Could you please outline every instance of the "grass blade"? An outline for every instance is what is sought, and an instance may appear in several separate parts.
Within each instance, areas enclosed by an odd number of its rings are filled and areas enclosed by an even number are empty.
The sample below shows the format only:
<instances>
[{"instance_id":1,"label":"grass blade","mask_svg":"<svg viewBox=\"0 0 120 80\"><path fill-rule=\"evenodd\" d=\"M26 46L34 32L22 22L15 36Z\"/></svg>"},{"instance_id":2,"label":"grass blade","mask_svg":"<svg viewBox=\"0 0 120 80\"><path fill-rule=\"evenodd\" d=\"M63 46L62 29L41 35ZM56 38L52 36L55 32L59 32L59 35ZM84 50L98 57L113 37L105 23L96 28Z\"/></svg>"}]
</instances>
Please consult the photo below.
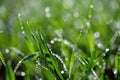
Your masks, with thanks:
<instances>
[{"instance_id":1,"label":"grass blade","mask_svg":"<svg viewBox=\"0 0 120 80\"><path fill-rule=\"evenodd\" d=\"M59 67L57 61L53 56L52 53L49 49L47 45L46 40L45 41L44 36L42 30L39 29L39 36L41 44L41 49L42 47L43 52L45 55L47 63L48 66L52 67L52 70L57 73L58 76L61 80L65 80L64 79L62 75Z\"/></svg>"},{"instance_id":2,"label":"grass blade","mask_svg":"<svg viewBox=\"0 0 120 80\"><path fill-rule=\"evenodd\" d=\"M41 65L41 70L45 79L46 80L56 80L55 76L51 73L53 72L50 72L50 70L42 66Z\"/></svg>"},{"instance_id":3,"label":"grass blade","mask_svg":"<svg viewBox=\"0 0 120 80\"><path fill-rule=\"evenodd\" d=\"M16 72L19 67L23 62L32 58L37 54L31 54L27 56L26 56L21 60L18 62L14 70L14 73L16 73Z\"/></svg>"},{"instance_id":4,"label":"grass blade","mask_svg":"<svg viewBox=\"0 0 120 80\"><path fill-rule=\"evenodd\" d=\"M70 62L69 75L69 80L71 77L72 70L74 63L74 53L72 53Z\"/></svg>"},{"instance_id":5,"label":"grass blade","mask_svg":"<svg viewBox=\"0 0 120 80\"><path fill-rule=\"evenodd\" d=\"M15 80L15 75L13 71L11 66L8 65L6 68L6 80Z\"/></svg>"},{"instance_id":6,"label":"grass blade","mask_svg":"<svg viewBox=\"0 0 120 80\"><path fill-rule=\"evenodd\" d=\"M2 62L4 65L5 67L6 65L6 64L3 56L1 50L0 53L0 58Z\"/></svg>"}]
</instances>

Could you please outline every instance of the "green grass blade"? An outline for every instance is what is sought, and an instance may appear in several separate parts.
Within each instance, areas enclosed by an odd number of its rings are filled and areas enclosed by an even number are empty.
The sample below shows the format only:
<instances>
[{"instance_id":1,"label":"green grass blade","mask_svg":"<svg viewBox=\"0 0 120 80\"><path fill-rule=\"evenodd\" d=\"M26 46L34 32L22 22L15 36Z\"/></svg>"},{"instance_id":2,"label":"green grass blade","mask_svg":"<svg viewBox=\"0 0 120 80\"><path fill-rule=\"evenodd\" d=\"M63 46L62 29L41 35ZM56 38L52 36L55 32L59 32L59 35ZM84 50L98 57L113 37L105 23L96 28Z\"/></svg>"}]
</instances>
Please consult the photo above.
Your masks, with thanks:
<instances>
[{"instance_id":1,"label":"green grass blade","mask_svg":"<svg viewBox=\"0 0 120 80\"><path fill-rule=\"evenodd\" d=\"M0 58L4 66L6 66L6 64L3 56L1 50L0 53Z\"/></svg>"},{"instance_id":2,"label":"green grass blade","mask_svg":"<svg viewBox=\"0 0 120 80\"><path fill-rule=\"evenodd\" d=\"M14 47L10 47L12 48L10 49L22 58L24 57L24 54L18 49Z\"/></svg>"},{"instance_id":3,"label":"green grass blade","mask_svg":"<svg viewBox=\"0 0 120 80\"><path fill-rule=\"evenodd\" d=\"M94 39L92 30L90 30L88 35L88 39L89 45L91 56L96 55L92 53L94 53L95 46L94 48L95 45L94 44Z\"/></svg>"},{"instance_id":4,"label":"green grass blade","mask_svg":"<svg viewBox=\"0 0 120 80\"><path fill-rule=\"evenodd\" d=\"M72 70L74 63L74 57L75 59L74 53L72 53L70 62L69 75L69 80L71 77Z\"/></svg>"},{"instance_id":5,"label":"green grass blade","mask_svg":"<svg viewBox=\"0 0 120 80\"><path fill-rule=\"evenodd\" d=\"M51 51L50 51L48 47L45 39L44 40L44 36L42 30L39 29L39 36L41 43L41 47L42 45L43 52L45 55L46 59L49 63L48 62L48 66L53 66L54 67L53 71L55 71L60 78L61 80L65 80L64 79L62 75L59 67L57 61L53 56Z\"/></svg>"},{"instance_id":6,"label":"green grass blade","mask_svg":"<svg viewBox=\"0 0 120 80\"><path fill-rule=\"evenodd\" d=\"M26 56L18 62L14 70L14 73L16 73L16 72L19 67L23 62L28 60L34 57L36 54L31 54L27 56Z\"/></svg>"},{"instance_id":7,"label":"green grass blade","mask_svg":"<svg viewBox=\"0 0 120 80\"><path fill-rule=\"evenodd\" d=\"M27 36L25 36L25 41L30 51L33 53L35 52L35 48L34 48L33 44Z\"/></svg>"},{"instance_id":8,"label":"green grass blade","mask_svg":"<svg viewBox=\"0 0 120 80\"><path fill-rule=\"evenodd\" d=\"M42 66L41 65L41 70L43 75L45 79L46 80L56 80L55 76L51 73L53 72L50 72L50 70Z\"/></svg>"},{"instance_id":9,"label":"green grass blade","mask_svg":"<svg viewBox=\"0 0 120 80\"><path fill-rule=\"evenodd\" d=\"M6 80L15 80L15 75L13 71L11 66L8 65L6 68Z\"/></svg>"}]
</instances>

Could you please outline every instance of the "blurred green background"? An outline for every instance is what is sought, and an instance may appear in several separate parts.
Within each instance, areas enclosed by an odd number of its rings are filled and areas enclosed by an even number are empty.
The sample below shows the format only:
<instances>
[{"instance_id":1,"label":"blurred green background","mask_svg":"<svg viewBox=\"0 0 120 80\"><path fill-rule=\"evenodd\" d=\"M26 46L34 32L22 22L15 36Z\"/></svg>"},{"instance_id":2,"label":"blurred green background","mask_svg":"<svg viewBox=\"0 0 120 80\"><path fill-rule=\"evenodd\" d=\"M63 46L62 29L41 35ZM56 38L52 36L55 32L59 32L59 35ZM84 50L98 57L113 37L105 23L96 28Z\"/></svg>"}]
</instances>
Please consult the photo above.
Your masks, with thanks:
<instances>
[{"instance_id":1,"label":"blurred green background","mask_svg":"<svg viewBox=\"0 0 120 80\"><path fill-rule=\"evenodd\" d=\"M110 79L110 75L112 75L108 73L115 73L112 76L119 80L120 78L120 61L119 63L120 57L120 50L119 46L120 42L119 36L120 32L120 0L0 0L0 51L2 52L6 62L8 64L10 63L13 69L14 69L17 63L20 59L17 55L14 54L15 52L11 50L11 47L16 49L14 50L19 52L19 50L25 54L23 55L27 55L31 53L31 52L25 41L24 36L25 35L32 41L34 46L35 45L29 32L28 32L22 29L26 26L27 26L31 27L29 28L31 32L36 33L38 28L38 27L42 27L47 42L51 47L52 51L60 56L63 60L67 68L68 69L69 69L71 49L69 49L70 45L74 45L76 49L77 49L75 53L79 55L81 53L86 56L85 60L89 62L91 58L91 54L95 55L94 59L99 58L99 56L103 54L107 50L109 50L107 57L107 58L104 59L103 64L101 60L99 64L99 65L94 66L94 69L98 75L99 79L102 80L104 79L112 80L112 78ZM76 69L77 65L80 62L75 62L74 65L71 76L72 75L73 75L70 80L77 80L81 78L81 74L82 74L86 73L84 69L82 70ZM2 62L0 62L0 80L4 80L5 78L5 68L2 64ZM68 46L66 46L58 42L53 45L52 44L52 40L54 40L54 38L62 39L67 41ZM21 18L22 26L18 26L21 25L18 20L19 16ZM20 67L20 71L25 70L24 65ZM104 74L108 75L108 78L103 78ZM95 68L99 66L103 67L99 69ZM35 46L35 51L37 52L38 50ZM64 61L68 58L69 61ZM89 78L89 80L92 80L93 76L92 78ZM32 72L37 74L38 76L37 72ZM32 79L39 80L35 78L34 78ZM21 78L17 78L18 80ZM67 57L65 55L66 53Z\"/></svg>"}]
</instances>

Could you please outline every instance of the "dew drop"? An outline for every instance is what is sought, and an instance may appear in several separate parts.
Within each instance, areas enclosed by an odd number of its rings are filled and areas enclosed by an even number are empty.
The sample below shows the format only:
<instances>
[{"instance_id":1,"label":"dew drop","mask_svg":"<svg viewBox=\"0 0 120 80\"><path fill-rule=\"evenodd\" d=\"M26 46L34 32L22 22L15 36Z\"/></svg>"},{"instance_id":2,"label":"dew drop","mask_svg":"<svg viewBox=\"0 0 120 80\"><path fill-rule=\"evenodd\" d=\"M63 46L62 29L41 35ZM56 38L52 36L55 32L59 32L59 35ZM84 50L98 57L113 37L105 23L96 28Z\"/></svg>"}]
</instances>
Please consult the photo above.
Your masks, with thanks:
<instances>
[{"instance_id":1,"label":"dew drop","mask_svg":"<svg viewBox=\"0 0 120 80\"><path fill-rule=\"evenodd\" d=\"M9 49L5 49L5 52L8 53L9 53Z\"/></svg>"},{"instance_id":2,"label":"dew drop","mask_svg":"<svg viewBox=\"0 0 120 80\"><path fill-rule=\"evenodd\" d=\"M106 48L105 51L108 52L109 50L109 48Z\"/></svg>"},{"instance_id":3,"label":"dew drop","mask_svg":"<svg viewBox=\"0 0 120 80\"><path fill-rule=\"evenodd\" d=\"M87 21L86 24L88 27L89 28L90 27L90 23L91 22Z\"/></svg>"},{"instance_id":4,"label":"dew drop","mask_svg":"<svg viewBox=\"0 0 120 80\"><path fill-rule=\"evenodd\" d=\"M22 16L21 15L21 13L18 13L18 17Z\"/></svg>"},{"instance_id":5,"label":"dew drop","mask_svg":"<svg viewBox=\"0 0 120 80\"><path fill-rule=\"evenodd\" d=\"M45 12L49 12L50 10L49 6L48 8L47 6L45 9Z\"/></svg>"},{"instance_id":6,"label":"dew drop","mask_svg":"<svg viewBox=\"0 0 120 80\"><path fill-rule=\"evenodd\" d=\"M48 7L46 7L45 10L45 14L47 18L50 18L51 16L50 12L50 8Z\"/></svg>"},{"instance_id":7,"label":"dew drop","mask_svg":"<svg viewBox=\"0 0 120 80\"><path fill-rule=\"evenodd\" d=\"M22 30L25 28L21 27L21 31Z\"/></svg>"},{"instance_id":8,"label":"dew drop","mask_svg":"<svg viewBox=\"0 0 120 80\"><path fill-rule=\"evenodd\" d=\"M117 74L117 70L115 68L114 70L114 74Z\"/></svg>"},{"instance_id":9,"label":"dew drop","mask_svg":"<svg viewBox=\"0 0 120 80\"><path fill-rule=\"evenodd\" d=\"M61 74L64 74L64 71L61 71Z\"/></svg>"},{"instance_id":10,"label":"dew drop","mask_svg":"<svg viewBox=\"0 0 120 80\"><path fill-rule=\"evenodd\" d=\"M21 72L21 76L25 76L25 72Z\"/></svg>"},{"instance_id":11,"label":"dew drop","mask_svg":"<svg viewBox=\"0 0 120 80\"><path fill-rule=\"evenodd\" d=\"M25 31L22 31L22 34L25 34Z\"/></svg>"},{"instance_id":12,"label":"dew drop","mask_svg":"<svg viewBox=\"0 0 120 80\"><path fill-rule=\"evenodd\" d=\"M52 40L49 42L52 44L54 44L54 41Z\"/></svg>"},{"instance_id":13,"label":"dew drop","mask_svg":"<svg viewBox=\"0 0 120 80\"><path fill-rule=\"evenodd\" d=\"M94 5L90 5L90 8L94 8Z\"/></svg>"},{"instance_id":14,"label":"dew drop","mask_svg":"<svg viewBox=\"0 0 120 80\"><path fill-rule=\"evenodd\" d=\"M100 36L99 32L95 32L94 35L95 38L99 38Z\"/></svg>"},{"instance_id":15,"label":"dew drop","mask_svg":"<svg viewBox=\"0 0 120 80\"><path fill-rule=\"evenodd\" d=\"M39 80L43 80L41 77Z\"/></svg>"}]
</instances>

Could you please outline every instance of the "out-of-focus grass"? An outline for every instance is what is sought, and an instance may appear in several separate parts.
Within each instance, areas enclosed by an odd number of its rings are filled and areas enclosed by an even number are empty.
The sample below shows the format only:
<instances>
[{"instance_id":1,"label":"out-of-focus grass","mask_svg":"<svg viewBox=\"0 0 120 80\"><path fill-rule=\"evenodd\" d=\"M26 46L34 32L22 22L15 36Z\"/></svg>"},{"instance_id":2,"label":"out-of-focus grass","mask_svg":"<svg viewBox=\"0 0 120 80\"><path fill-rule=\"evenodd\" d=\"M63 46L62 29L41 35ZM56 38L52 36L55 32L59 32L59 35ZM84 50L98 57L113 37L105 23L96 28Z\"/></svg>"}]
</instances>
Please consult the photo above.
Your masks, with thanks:
<instances>
[{"instance_id":1,"label":"out-of-focus grass","mask_svg":"<svg viewBox=\"0 0 120 80\"><path fill-rule=\"evenodd\" d=\"M68 80L80 80L78 79L84 80L88 79L89 80L120 80L120 54L119 50L120 40L120 1L118 0L60 0L19 0L21 1L13 0L0 0L0 57L1 61L0 62L0 80L34 80Z\"/></svg>"}]
</instances>

